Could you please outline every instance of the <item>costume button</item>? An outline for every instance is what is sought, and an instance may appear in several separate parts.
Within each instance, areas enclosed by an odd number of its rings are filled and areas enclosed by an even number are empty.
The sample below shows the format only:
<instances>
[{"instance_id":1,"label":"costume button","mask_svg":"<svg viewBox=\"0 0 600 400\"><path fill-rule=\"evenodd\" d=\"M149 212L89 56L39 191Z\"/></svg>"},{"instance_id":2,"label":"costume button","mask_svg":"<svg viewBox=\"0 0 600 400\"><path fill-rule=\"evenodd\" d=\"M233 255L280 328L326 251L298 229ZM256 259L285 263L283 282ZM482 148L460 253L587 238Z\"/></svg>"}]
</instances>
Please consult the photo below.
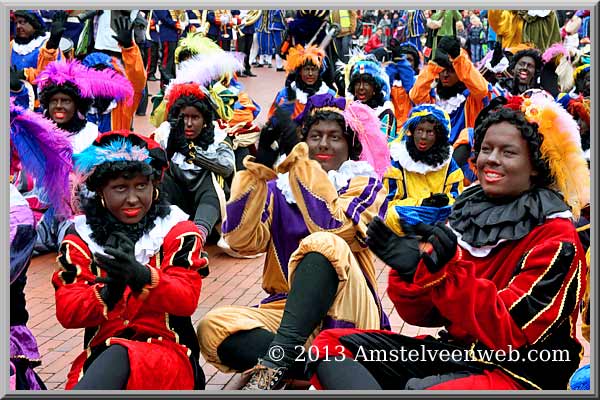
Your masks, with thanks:
<instances>
[{"instance_id":1,"label":"costume button","mask_svg":"<svg viewBox=\"0 0 600 400\"><path fill-rule=\"evenodd\" d=\"M129 320L124 320L123 323L126 327L129 323Z\"/></svg>"}]
</instances>

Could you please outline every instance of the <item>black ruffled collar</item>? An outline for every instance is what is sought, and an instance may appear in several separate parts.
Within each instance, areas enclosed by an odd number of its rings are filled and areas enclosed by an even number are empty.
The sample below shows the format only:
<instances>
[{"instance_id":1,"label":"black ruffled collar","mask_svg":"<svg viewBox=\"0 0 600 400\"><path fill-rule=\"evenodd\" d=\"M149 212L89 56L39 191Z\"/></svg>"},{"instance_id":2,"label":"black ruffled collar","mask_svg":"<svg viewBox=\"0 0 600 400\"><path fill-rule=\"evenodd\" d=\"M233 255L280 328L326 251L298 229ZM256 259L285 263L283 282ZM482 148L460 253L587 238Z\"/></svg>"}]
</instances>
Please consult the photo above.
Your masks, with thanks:
<instances>
[{"instance_id":1,"label":"black ruffled collar","mask_svg":"<svg viewBox=\"0 0 600 400\"><path fill-rule=\"evenodd\" d=\"M485 195L479 184L465 190L456 200L449 218L450 227L460 234L462 240L471 246L475 247L492 246L498 244L499 240L517 240L523 238L537 226L545 222L546 218L550 215L570 210L559 193L547 188L534 188L524 193L517 198L503 199L491 199Z\"/></svg>"}]
</instances>

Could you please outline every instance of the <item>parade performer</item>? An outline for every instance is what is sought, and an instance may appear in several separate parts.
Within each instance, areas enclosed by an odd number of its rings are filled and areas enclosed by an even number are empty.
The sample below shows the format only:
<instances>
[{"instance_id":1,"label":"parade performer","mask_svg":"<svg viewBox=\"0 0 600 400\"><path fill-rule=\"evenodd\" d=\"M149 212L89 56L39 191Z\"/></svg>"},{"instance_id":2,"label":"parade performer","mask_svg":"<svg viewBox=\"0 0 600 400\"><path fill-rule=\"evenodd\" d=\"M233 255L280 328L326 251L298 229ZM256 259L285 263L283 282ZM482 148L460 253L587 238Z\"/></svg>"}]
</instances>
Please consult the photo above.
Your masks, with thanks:
<instances>
[{"instance_id":1,"label":"parade performer","mask_svg":"<svg viewBox=\"0 0 600 400\"><path fill-rule=\"evenodd\" d=\"M583 349L576 337L576 324L586 283L587 262L573 222L578 219L582 207L589 203L589 172L581 150L576 125L571 116L547 94L537 92L528 99L518 96L501 105L485 111L481 124L476 126L475 146L479 184L466 189L455 201L448 225L438 224L431 229L396 235L379 220L369 227L367 242L372 250L391 267L388 293L403 321L418 326L445 326L437 338L430 336L410 337L389 332L361 331L352 329L324 331L313 343L315 353L326 347L344 349L345 361L317 362L308 368L317 372L312 384L327 389L415 389L448 390L454 389L503 390L528 389L565 390L570 377L579 365ZM421 349L451 352L452 356L443 360L437 357L414 360L403 359L366 362L353 358L360 345L364 354L376 348L383 351ZM530 355L544 352L568 352L568 356L541 360ZM420 235L428 248L420 254L418 237L414 234ZM512 358L502 357L510 351L517 353ZM340 351L328 356L340 358Z\"/></svg>"},{"instance_id":2,"label":"parade performer","mask_svg":"<svg viewBox=\"0 0 600 400\"><path fill-rule=\"evenodd\" d=\"M396 120L397 130L399 130L407 119L413 104L409 97L409 93L415 82L420 70L420 62L421 56L418 49L408 42L400 43L393 37L390 41L390 49L392 52L392 62L385 64L385 71L389 78L389 83L391 88L390 97L394 107L394 113Z\"/></svg>"},{"instance_id":3,"label":"parade performer","mask_svg":"<svg viewBox=\"0 0 600 400\"><path fill-rule=\"evenodd\" d=\"M379 179L388 165L389 156L385 140L379 131L379 121L370 108L357 102L347 103L345 99L326 94L311 96L303 116L302 143L297 144L296 128L280 109L262 131L257 158L245 160L247 169L236 174L223 228L224 236L233 249L243 254L267 253L263 274L262 286L269 296L257 307L233 306L220 307L209 311L199 323L198 332L203 358L222 371L243 371L253 366L246 389L276 389L285 375L302 375L303 364L293 362L303 344L309 344L316 331L337 326L360 326L369 329L384 329L388 327L387 318L381 309L371 254L363 243L366 224L376 215L383 216L386 210L385 191ZM285 357L280 361L266 355L271 346L282 346ZM275 172L273 165L280 154L288 155Z\"/></svg>"},{"instance_id":4,"label":"parade performer","mask_svg":"<svg viewBox=\"0 0 600 400\"><path fill-rule=\"evenodd\" d=\"M394 107L390 99L390 79L379 61L371 55L367 55L359 51L354 53L347 65L338 64L340 70L343 70L346 90L346 96L363 103L372 108L381 121L381 128L382 132L389 141L393 140L396 136L396 119L394 113Z\"/></svg>"},{"instance_id":5,"label":"parade performer","mask_svg":"<svg viewBox=\"0 0 600 400\"><path fill-rule=\"evenodd\" d=\"M425 103L439 106L450 115L451 123L451 130L449 141L452 145L456 140L461 130L467 127L473 127L475 119L479 113L488 102L491 96L491 85L487 82L469 59L465 50L460 48L460 40L454 37L443 37L438 44L434 59L427 64L419 74L415 83L409 93L411 99L416 105Z\"/></svg>"},{"instance_id":6,"label":"parade performer","mask_svg":"<svg viewBox=\"0 0 600 400\"><path fill-rule=\"evenodd\" d=\"M14 390L41 390L47 388L33 369L42 363L36 340L27 326L29 316L26 305L25 288L27 280L27 272L32 254L36 236L34 216L26 199L19 193L12 180L21 168L25 168L37 182L38 195L44 201L55 206L49 211L66 218L71 214L68 205L69 196L68 175L72 167L71 155L72 149L65 133L41 115L15 105L11 98L10 112L10 236L10 388Z\"/></svg>"},{"instance_id":7,"label":"parade performer","mask_svg":"<svg viewBox=\"0 0 600 400\"><path fill-rule=\"evenodd\" d=\"M54 14L50 35L46 32L43 18L38 10L16 10L15 14L16 36L10 43L11 58L10 62L11 70L11 96L15 96L18 105L27 108L31 97L31 106L37 110L39 107L37 88L32 87L38 74L51 62L61 59L62 55L59 46L65 27L67 15L63 10Z\"/></svg>"},{"instance_id":8,"label":"parade performer","mask_svg":"<svg viewBox=\"0 0 600 400\"><path fill-rule=\"evenodd\" d=\"M200 232L202 246L224 213L226 195L223 189L228 190L224 180L234 173L235 160L231 142L225 130L219 128L216 119L224 116L215 115L211 92L195 83L191 82L171 84L167 90L168 100L166 110L168 117L167 121L163 122L152 135L166 150L170 163L170 167L162 184L162 188L171 204L177 205L192 217L197 228Z\"/></svg>"},{"instance_id":9,"label":"parade performer","mask_svg":"<svg viewBox=\"0 0 600 400\"><path fill-rule=\"evenodd\" d=\"M132 89L133 95L131 105L123 102L118 103L112 98L95 98L91 108L87 115L87 119L98 126L99 132L103 133L112 130L131 130L133 125L133 115L142 99L144 90L146 86L146 73L141 53L139 47L132 39L133 26L128 16L120 16L115 23L117 35L115 37L121 50L121 59L99 52L90 53L83 59L82 64L87 67L99 70L108 69L116 72L120 75L125 77L130 83L125 86Z\"/></svg>"},{"instance_id":10,"label":"parade performer","mask_svg":"<svg viewBox=\"0 0 600 400\"><path fill-rule=\"evenodd\" d=\"M386 215L386 223L400 235L402 231L398 221L403 220L410 225L416 225L420 223L433 224L439 221L445 221L456 198L463 190L463 173L452 157L452 146L447 142L451 129L449 115L436 105L421 105L413 108L400 133L400 137L390 143L391 167L386 172L383 182L388 191L388 211Z\"/></svg>"},{"instance_id":11,"label":"parade performer","mask_svg":"<svg viewBox=\"0 0 600 400\"><path fill-rule=\"evenodd\" d=\"M288 74L284 88L278 92L268 114L268 118L271 118L278 106L287 110L295 118L302 113L309 97L316 94L328 94L335 95L335 91L331 88L323 81L322 76L324 69L324 63L325 51L314 45L306 47L298 45L289 50L286 60L285 68Z\"/></svg>"},{"instance_id":12,"label":"parade performer","mask_svg":"<svg viewBox=\"0 0 600 400\"><path fill-rule=\"evenodd\" d=\"M134 94L128 79L114 71L109 69L99 71L85 67L78 61L57 61L48 65L46 69L39 74L36 82L40 91L40 99L46 118L51 119L60 128L68 132L68 137L73 149L73 154L78 154L90 145L98 136L98 126L88 121L85 117L94 99L100 98L122 102L129 106ZM36 247L36 251L43 253L50 251L56 251L71 221L48 216L44 216L37 227L38 237ZM39 204L41 211L48 204Z\"/></svg>"},{"instance_id":13,"label":"parade performer","mask_svg":"<svg viewBox=\"0 0 600 400\"><path fill-rule=\"evenodd\" d=\"M200 234L195 226L179 208L168 204L158 186L167 164L166 155L157 143L136 133L122 131L104 133L87 149L74 157L74 168L91 194L80 197L81 215L75 216L73 225L61 245L58 257L59 267L52 277L55 293L57 319L65 329L85 329L84 350L74 361L67 376L66 389L105 389L190 390L204 388L204 376L198 362L198 344L195 338L190 317L197 307L203 277L208 273L207 259L203 253Z\"/></svg>"}]
</instances>

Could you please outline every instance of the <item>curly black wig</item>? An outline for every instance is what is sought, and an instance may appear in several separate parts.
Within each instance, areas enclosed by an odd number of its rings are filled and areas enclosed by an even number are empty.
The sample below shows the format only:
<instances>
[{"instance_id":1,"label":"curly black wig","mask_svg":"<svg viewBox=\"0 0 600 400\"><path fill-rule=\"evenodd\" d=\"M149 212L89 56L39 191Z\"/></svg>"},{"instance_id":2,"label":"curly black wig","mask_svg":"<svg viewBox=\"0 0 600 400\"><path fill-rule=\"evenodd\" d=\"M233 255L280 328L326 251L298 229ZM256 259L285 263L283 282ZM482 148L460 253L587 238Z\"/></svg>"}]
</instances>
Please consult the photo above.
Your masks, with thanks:
<instances>
[{"instance_id":1,"label":"curly black wig","mask_svg":"<svg viewBox=\"0 0 600 400\"><path fill-rule=\"evenodd\" d=\"M436 166L441 164L448 159L450 153L450 149L447 135L443 126L438 119L430 115L428 115L421 118L418 123L408 127L411 135L406 142L406 148L411 158L416 161L419 161L431 166ZM417 149L414 140L414 132L417 126L423 122L428 122L433 124L436 137L435 143L431 148L424 152Z\"/></svg>"},{"instance_id":2,"label":"curly black wig","mask_svg":"<svg viewBox=\"0 0 600 400\"><path fill-rule=\"evenodd\" d=\"M213 122L215 119L215 112L207 101L199 99L194 96L181 96L175 100L169 111L168 119L169 121L177 119L184 108L190 106L194 107L202 114L205 125L200 135L192 140L194 144L205 150L214 142L214 127Z\"/></svg>"},{"instance_id":3,"label":"curly black wig","mask_svg":"<svg viewBox=\"0 0 600 400\"><path fill-rule=\"evenodd\" d=\"M384 95L382 91L382 87L375 79L372 75L368 74L362 74L356 73L351 76L349 84L348 91L353 95L355 95L355 86L359 81L363 81L368 83L373 86L374 90L374 94L372 98L367 101L366 103L369 107L374 108L384 105Z\"/></svg>"},{"instance_id":4,"label":"curly black wig","mask_svg":"<svg viewBox=\"0 0 600 400\"><path fill-rule=\"evenodd\" d=\"M540 87L539 83L538 81L541 75L543 64L543 62L540 51L536 49L527 49L516 52L511 59L508 69L514 76L514 70L518 61L522 58L526 56L532 58L535 63L535 71L530 84L530 88L536 88ZM521 91L519 87L518 79L513 78L511 83L507 86L512 95L519 95Z\"/></svg>"},{"instance_id":5,"label":"curly black wig","mask_svg":"<svg viewBox=\"0 0 600 400\"><path fill-rule=\"evenodd\" d=\"M100 165L93 174L94 179L88 179L87 188L96 192L93 196L88 198L89 194L80 193L80 208L86 216L86 221L92 231L91 236L99 245L103 246L113 232L124 232L134 243L154 227L156 219L165 217L169 214L170 208L163 191L159 192L158 199L154 200L147 214L137 224L125 224L117 220L103 205L99 194L109 181L120 178L130 179L139 173L149 177L155 187L159 186L156 171L146 163L138 162L119 161Z\"/></svg>"},{"instance_id":6,"label":"curly black wig","mask_svg":"<svg viewBox=\"0 0 600 400\"><path fill-rule=\"evenodd\" d=\"M349 126L348 127L342 114L330 111L318 111L314 113L316 114L308 115L305 120L301 130L301 137L302 141L306 141L307 136L310 129L314 124L320 121L334 121L338 123L341 128L348 145L349 153L349 159L356 161L358 161L362 150L362 146L353 130Z\"/></svg>"},{"instance_id":7,"label":"curly black wig","mask_svg":"<svg viewBox=\"0 0 600 400\"><path fill-rule=\"evenodd\" d=\"M578 74L575 80L575 89L577 93L583 94L583 96L588 97L590 96L590 72L588 69L587 71L583 71Z\"/></svg>"},{"instance_id":8,"label":"curly black wig","mask_svg":"<svg viewBox=\"0 0 600 400\"><path fill-rule=\"evenodd\" d=\"M87 121L85 117L89 110L92 104L92 99L82 98L79 89L73 84L69 82L66 82L60 85L48 85L41 91L39 96L41 104L44 110L44 116L50 119L49 112L49 104L51 99L55 94L62 93L72 98L76 106L76 111L72 119L63 124L57 124L60 128L70 132L78 132L86 125Z\"/></svg>"},{"instance_id":9,"label":"curly black wig","mask_svg":"<svg viewBox=\"0 0 600 400\"><path fill-rule=\"evenodd\" d=\"M517 128L521 133L522 137L526 140L529 150L533 168L538 172L538 176L532 177L532 183L539 187L548 187L552 182L552 177L550 168L547 162L542 159L541 147L543 140L543 136L538 133L538 125L527 121L523 112L500 106L490 109L484 116L478 115L479 122L476 121L474 135L474 162L479 154L483 140L490 126L504 122L508 122Z\"/></svg>"}]
</instances>

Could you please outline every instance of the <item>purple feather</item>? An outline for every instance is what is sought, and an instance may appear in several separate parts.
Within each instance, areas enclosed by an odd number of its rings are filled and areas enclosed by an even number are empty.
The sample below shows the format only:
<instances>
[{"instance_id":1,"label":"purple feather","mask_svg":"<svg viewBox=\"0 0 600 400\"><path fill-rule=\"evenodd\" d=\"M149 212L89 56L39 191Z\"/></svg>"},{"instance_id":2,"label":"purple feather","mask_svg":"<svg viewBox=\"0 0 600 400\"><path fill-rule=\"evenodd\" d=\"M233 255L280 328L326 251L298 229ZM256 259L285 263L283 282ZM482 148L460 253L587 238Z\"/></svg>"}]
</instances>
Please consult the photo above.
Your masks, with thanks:
<instances>
[{"instance_id":1,"label":"purple feather","mask_svg":"<svg viewBox=\"0 0 600 400\"><path fill-rule=\"evenodd\" d=\"M78 61L63 61L51 62L37 77L36 82L40 91L50 85L61 85L68 81L79 89L81 97L86 98L104 98L113 99L119 102L125 100L127 105L131 105L133 101L134 91L131 83L126 77L111 69L97 70L86 67Z\"/></svg>"},{"instance_id":2,"label":"purple feather","mask_svg":"<svg viewBox=\"0 0 600 400\"><path fill-rule=\"evenodd\" d=\"M36 186L41 192L41 200L52 205L57 214L63 216L70 216L69 202L70 198L69 175L72 169L72 148L66 132L60 129L51 121L43 117L42 115L15 105L11 101L10 108L10 138L11 144L16 150L23 166L36 180Z\"/></svg>"}]
</instances>

